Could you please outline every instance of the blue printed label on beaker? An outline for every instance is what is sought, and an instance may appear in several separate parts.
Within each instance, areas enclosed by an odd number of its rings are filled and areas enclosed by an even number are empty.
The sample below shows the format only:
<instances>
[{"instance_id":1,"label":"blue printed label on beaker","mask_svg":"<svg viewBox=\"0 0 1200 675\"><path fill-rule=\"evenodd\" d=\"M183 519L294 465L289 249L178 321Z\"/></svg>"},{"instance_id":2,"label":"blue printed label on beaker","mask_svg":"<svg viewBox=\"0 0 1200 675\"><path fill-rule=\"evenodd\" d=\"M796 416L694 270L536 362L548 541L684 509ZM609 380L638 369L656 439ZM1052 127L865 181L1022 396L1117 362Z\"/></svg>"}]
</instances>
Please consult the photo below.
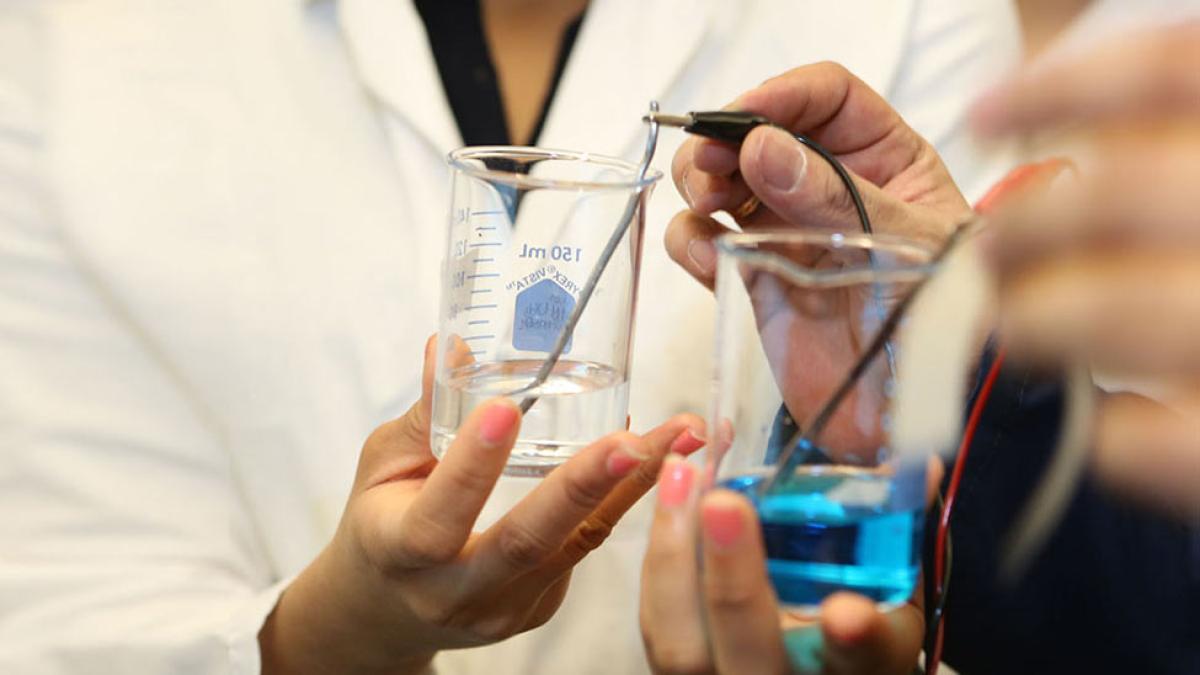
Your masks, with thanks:
<instances>
[{"instance_id":1,"label":"blue printed label on beaker","mask_svg":"<svg viewBox=\"0 0 1200 675\"><path fill-rule=\"evenodd\" d=\"M576 304L575 298L556 282L549 279L545 279L518 293L515 308L513 339L513 347L519 350L548 352L552 350L562 330L565 326ZM569 339L563 353L569 353L573 341Z\"/></svg>"}]
</instances>

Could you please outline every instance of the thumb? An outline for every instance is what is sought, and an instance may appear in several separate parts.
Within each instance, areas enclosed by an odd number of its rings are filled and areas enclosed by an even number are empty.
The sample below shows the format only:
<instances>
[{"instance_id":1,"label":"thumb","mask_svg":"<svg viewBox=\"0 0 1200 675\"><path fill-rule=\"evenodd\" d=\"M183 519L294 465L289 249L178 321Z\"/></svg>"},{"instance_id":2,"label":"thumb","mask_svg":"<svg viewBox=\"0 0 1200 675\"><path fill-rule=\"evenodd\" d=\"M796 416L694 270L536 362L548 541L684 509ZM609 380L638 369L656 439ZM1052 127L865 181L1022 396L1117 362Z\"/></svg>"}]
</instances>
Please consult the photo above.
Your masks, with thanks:
<instances>
[{"instance_id":1,"label":"thumb","mask_svg":"<svg viewBox=\"0 0 1200 675\"><path fill-rule=\"evenodd\" d=\"M420 445L427 445L432 414L433 389L439 349L438 334L433 334L427 340L424 351L422 374L422 384L421 397L398 422L404 425L405 431ZM444 355L445 367L449 370L470 365L474 362L469 346L456 334L448 339L448 347Z\"/></svg>"},{"instance_id":2,"label":"thumb","mask_svg":"<svg viewBox=\"0 0 1200 675\"><path fill-rule=\"evenodd\" d=\"M772 211L792 225L858 231L860 222L851 194L833 167L822 157L799 142L788 132L776 127L764 125L757 128L748 136L741 149L740 166L743 178L750 189ZM851 173L851 177L859 192L872 222L894 224L903 205L894 198L884 194L880 188Z\"/></svg>"},{"instance_id":3,"label":"thumb","mask_svg":"<svg viewBox=\"0 0 1200 675\"><path fill-rule=\"evenodd\" d=\"M424 350L422 376L422 385L421 398L416 407L421 417L425 420L431 419L432 395L437 358L438 338L436 333L427 338Z\"/></svg>"},{"instance_id":4,"label":"thumb","mask_svg":"<svg viewBox=\"0 0 1200 675\"><path fill-rule=\"evenodd\" d=\"M430 446L430 429L432 394L437 354L437 336L433 335L427 341L424 350L421 399L412 405L404 415L380 425L373 431L364 444L360 457L355 483L355 491L364 490L391 479L428 470L435 462Z\"/></svg>"},{"instance_id":5,"label":"thumb","mask_svg":"<svg viewBox=\"0 0 1200 675\"><path fill-rule=\"evenodd\" d=\"M832 595L821 604L821 629L824 643L823 656L824 673L840 675L856 675L860 673L878 675L911 673L919 655L924 629L924 619L920 611L909 603L884 615L877 610L874 602L858 595L843 592Z\"/></svg>"},{"instance_id":6,"label":"thumb","mask_svg":"<svg viewBox=\"0 0 1200 675\"><path fill-rule=\"evenodd\" d=\"M404 433L419 446L428 447L432 405L432 391L434 382L438 344L437 334L433 334L427 339L424 350L422 372L422 384L421 397L398 422L403 428Z\"/></svg>"}]
</instances>

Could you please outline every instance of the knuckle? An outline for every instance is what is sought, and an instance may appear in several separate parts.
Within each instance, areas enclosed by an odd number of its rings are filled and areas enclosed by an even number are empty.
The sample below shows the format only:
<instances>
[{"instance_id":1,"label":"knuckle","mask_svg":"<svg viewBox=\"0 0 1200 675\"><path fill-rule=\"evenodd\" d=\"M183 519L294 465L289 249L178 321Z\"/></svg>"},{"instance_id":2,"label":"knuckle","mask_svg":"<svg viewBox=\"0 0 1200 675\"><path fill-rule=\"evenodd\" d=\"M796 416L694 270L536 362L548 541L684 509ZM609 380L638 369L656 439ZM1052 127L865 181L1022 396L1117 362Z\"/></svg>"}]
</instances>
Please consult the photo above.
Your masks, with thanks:
<instances>
[{"instance_id":1,"label":"knuckle","mask_svg":"<svg viewBox=\"0 0 1200 675\"><path fill-rule=\"evenodd\" d=\"M657 483L659 471L660 471L665 457L664 453L656 451L650 460L645 461L634 470L634 471L626 480L640 491L644 492L648 491Z\"/></svg>"},{"instance_id":2,"label":"knuckle","mask_svg":"<svg viewBox=\"0 0 1200 675\"><path fill-rule=\"evenodd\" d=\"M509 565L519 569L526 569L534 567L550 555L556 548L525 527L509 524L498 532L497 545L500 555Z\"/></svg>"},{"instance_id":3,"label":"knuckle","mask_svg":"<svg viewBox=\"0 0 1200 675\"><path fill-rule=\"evenodd\" d=\"M454 469L447 477L451 485L451 489L461 494L478 494L490 492L498 477L478 468L482 463L474 461L459 463L452 467L445 467Z\"/></svg>"},{"instance_id":4,"label":"knuckle","mask_svg":"<svg viewBox=\"0 0 1200 675\"><path fill-rule=\"evenodd\" d=\"M659 579L655 585L679 584L681 579L691 579L695 565L695 551L694 544L689 537L680 535L674 532L674 528L664 527L664 520L657 517L652 527L651 540L644 556L644 565L646 569L660 571L673 570L674 574L668 576L655 574Z\"/></svg>"},{"instance_id":5,"label":"knuckle","mask_svg":"<svg viewBox=\"0 0 1200 675\"><path fill-rule=\"evenodd\" d=\"M568 552L573 560L578 560L600 547L612 533L613 525L601 517L589 517L577 529L568 546Z\"/></svg>"},{"instance_id":6,"label":"knuckle","mask_svg":"<svg viewBox=\"0 0 1200 675\"><path fill-rule=\"evenodd\" d=\"M393 562L399 568L420 568L441 565L451 562L457 557L463 544L442 525L427 518L418 516L414 522L406 523L397 544Z\"/></svg>"},{"instance_id":7,"label":"knuckle","mask_svg":"<svg viewBox=\"0 0 1200 675\"><path fill-rule=\"evenodd\" d=\"M842 64L832 60L824 60L811 65L812 72L839 79L847 78L851 76L851 71Z\"/></svg>"},{"instance_id":8,"label":"knuckle","mask_svg":"<svg viewBox=\"0 0 1200 675\"><path fill-rule=\"evenodd\" d=\"M795 86L795 80L805 78L806 73L810 73L821 64L807 64L794 67L766 78L759 83L758 88L767 88L780 86L785 87L791 87Z\"/></svg>"},{"instance_id":9,"label":"knuckle","mask_svg":"<svg viewBox=\"0 0 1200 675\"><path fill-rule=\"evenodd\" d=\"M718 613L739 613L752 607L757 599L756 589L735 579L718 580L714 578L721 575L708 574L705 578L705 590L706 602L712 611Z\"/></svg>"},{"instance_id":10,"label":"knuckle","mask_svg":"<svg viewBox=\"0 0 1200 675\"><path fill-rule=\"evenodd\" d=\"M793 68L793 69L765 78L758 83L757 88L764 88L772 86L778 83L787 82L790 78L794 76L799 68Z\"/></svg>"},{"instance_id":11,"label":"knuckle","mask_svg":"<svg viewBox=\"0 0 1200 675\"><path fill-rule=\"evenodd\" d=\"M415 612L423 622L429 625L443 627L451 627L456 624L461 613L464 609L460 601L453 599L438 598L437 601L422 603L419 607L415 608Z\"/></svg>"},{"instance_id":12,"label":"knuckle","mask_svg":"<svg viewBox=\"0 0 1200 675\"><path fill-rule=\"evenodd\" d=\"M563 483L561 490L562 496L571 507L578 511L588 512L595 508L605 497L609 493L610 486L608 481L588 475L576 475L568 477Z\"/></svg>"},{"instance_id":13,"label":"knuckle","mask_svg":"<svg viewBox=\"0 0 1200 675\"><path fill-rule=\"evenodd\" d=\"M758 600L758 593L762 592L762 587L755 584L743 574L738 574L731 572L726 574L716 573L704 574L704 601L713 613L726 614L738 614L753 607Z\"/></svg>"}]
</instances>

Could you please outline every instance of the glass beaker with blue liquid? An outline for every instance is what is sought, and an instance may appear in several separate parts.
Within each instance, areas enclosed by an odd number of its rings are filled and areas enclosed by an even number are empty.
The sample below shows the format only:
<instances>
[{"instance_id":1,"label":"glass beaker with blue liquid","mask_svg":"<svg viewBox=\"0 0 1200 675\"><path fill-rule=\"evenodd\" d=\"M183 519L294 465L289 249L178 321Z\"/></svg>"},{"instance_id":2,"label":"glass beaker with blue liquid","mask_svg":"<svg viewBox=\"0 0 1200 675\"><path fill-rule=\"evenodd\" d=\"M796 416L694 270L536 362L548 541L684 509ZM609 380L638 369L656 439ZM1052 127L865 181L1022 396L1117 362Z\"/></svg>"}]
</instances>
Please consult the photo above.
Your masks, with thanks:
<instances>
[{"instance_id":1,"label":"glass beaker with blue liquid","mask_svg":"<svg viewBox=\"0 0 1200 675\"><path fill-rule=\"evenodd\" d=\"M897 360L903 358L903 346L889 341L840 397L833 396L877 334L893 306L929 274L934 247L894 236L791 231L729 234L718 240L717 292L718 312L715 382L707 463L708 485L743 493L755 506L762 525L770 577L784 609L813 613L827 595L843 590L861 594L886 607L902 604L912 595L919 578L925 518L926 469L931 448L921 453L897 454L888 442ZM830 400L838 402L821 414Z\"/></svg>"}]
</instances>

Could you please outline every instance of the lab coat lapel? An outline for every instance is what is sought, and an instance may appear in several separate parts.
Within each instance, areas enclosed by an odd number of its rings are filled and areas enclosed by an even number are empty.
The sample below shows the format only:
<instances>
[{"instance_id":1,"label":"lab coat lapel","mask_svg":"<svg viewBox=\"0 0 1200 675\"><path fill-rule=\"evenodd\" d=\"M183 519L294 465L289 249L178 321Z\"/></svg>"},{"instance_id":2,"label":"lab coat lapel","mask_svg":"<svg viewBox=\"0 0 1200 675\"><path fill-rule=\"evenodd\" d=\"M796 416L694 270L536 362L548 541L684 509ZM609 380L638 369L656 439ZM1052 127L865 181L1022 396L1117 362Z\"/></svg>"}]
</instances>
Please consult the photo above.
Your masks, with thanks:
<instances>
[{"instance_id":1,"label":"lab coat lapel","mask_svg":"<svg viewBox=\"0 0 1200 675\"><path fill-rule=\"evenodd\" d=\"M665 98L695 58L711 23L716 0L592 0L548 115L539 144L543 146L595 152L632 158L639 154L643 129L640 121L651 99L658 99L666 109L672 102ZM672 26L670 31L661 31L662 26Z\"/></svg>"},{"instance_id":2,"label":"lab coat lapel","mask_svg":"<svg viewBox=\"0 0 1200 675\"><path fill-rule=\"evenodd\" d=\"M463 144L444 92L423 24L412 0L339 0L339 17L349 50L363 84L376 99L406 122L439 154L444 154Z\"/></svg>"},{"instance_id":3,"label":"lab coat lapel","mask_svg":"<svg viewBox=\"0 0 1200 675\"><path fill-rule=\"evenodd\" d=\"M634 156L640 135L639 121L650 99L664 97L696 55L711 20L716 0L657 0L648 3L631 0L592 0L576 43L550 109L539 145L584 150ZM419 15L410 0L381 3L373 0L340 0L339 15L349 49L364 85L374 97L414 128L439 154L462 145ZM655 31L664 24L674 27L670 32Z\"/></svg>"}]
</instances>

